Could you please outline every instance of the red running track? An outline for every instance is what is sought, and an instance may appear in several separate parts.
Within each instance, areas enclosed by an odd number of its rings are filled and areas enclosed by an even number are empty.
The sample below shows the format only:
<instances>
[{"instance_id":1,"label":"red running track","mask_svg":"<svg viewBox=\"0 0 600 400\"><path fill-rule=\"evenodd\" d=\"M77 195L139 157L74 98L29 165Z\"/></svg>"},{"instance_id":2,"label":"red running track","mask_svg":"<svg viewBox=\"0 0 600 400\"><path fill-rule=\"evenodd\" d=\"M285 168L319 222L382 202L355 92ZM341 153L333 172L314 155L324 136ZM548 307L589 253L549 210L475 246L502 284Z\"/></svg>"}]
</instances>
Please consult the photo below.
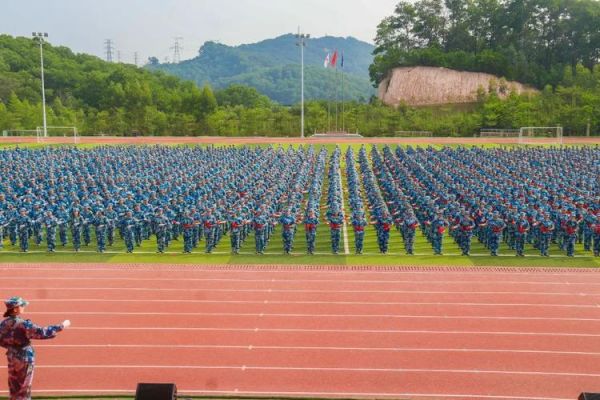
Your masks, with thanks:
<instances>
[{"instance_id":1,"label":"red running track","mask_svg":"<svg viewBox=\"0 0 600 400\"><path fill-rule=\"evenodd\" d=\"M576 399L581 391L600 391L600 274L594 270L450 268L385 268L224 266L82 265L1 265L0 296L20 295L31 301L27 315L40 325L71 319L74 326L52 341L35 343L38 355L33 395L133 393L138 382L176 382L181 394L215 394L436 399ZM6 370L2 369L0 380L6 382Z\"/></svg>"}]
</instances>

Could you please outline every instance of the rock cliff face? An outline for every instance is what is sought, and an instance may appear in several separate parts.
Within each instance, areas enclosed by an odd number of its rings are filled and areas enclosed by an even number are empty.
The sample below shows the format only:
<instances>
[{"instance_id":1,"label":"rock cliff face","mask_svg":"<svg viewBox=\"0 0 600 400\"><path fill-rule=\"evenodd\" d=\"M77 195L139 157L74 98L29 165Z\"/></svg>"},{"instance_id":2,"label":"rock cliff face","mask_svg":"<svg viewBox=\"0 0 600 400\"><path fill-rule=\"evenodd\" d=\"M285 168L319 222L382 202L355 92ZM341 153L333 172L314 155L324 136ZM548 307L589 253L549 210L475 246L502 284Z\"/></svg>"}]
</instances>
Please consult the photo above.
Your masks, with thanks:
<instances>
[{"instance_id":1,"label":"rock cliff face","mask_svg":"<svg viewBox=\"0 0 600 400\"><path fill-rule=\"evenodd\" d=\"M385 104L396 106L403 102L409 105L427 105L468 103L477 101L477 92L480 87L487 92L495 89L500 97L506 97L512 90L518 93L535 92L535 90L520 83L508 81L490 74L458 71L444 68L428 67L403 67L394 69L379 86L379 97Z\"/></svg>"}]
</instances>

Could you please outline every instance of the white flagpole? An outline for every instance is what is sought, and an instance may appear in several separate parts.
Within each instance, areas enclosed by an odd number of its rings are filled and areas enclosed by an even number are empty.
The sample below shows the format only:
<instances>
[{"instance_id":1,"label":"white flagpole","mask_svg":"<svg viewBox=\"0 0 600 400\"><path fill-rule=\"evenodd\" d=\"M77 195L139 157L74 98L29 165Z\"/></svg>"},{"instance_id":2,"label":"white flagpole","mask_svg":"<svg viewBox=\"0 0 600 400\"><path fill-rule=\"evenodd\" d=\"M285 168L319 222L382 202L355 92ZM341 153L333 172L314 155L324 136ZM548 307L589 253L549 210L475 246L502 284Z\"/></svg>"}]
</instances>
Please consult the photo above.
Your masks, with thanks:
<instances>
[{"instance_id":1,"label":"white flagpole","mask_svg":"<svg viewBox=\"0 0 600 400\"><path fill-rule=\"evenodd\" d=\"M304 83L304 48L308 39L310 39L310 34L305 34L300 32L300 27L298 27L298 33L296 36L297 40L296 45L300 47L301 53L301 138L304 139L305 135L305 114Z\"/></svg>"},{"instance_id":2,"label":"white flagpole","mask_svg":"<svg viewBox=\"0 0 600 400\"><path fill-rule=\"evenodd\" d=\"M339 132L338 124L339 108L339 79L338 68L336 64L335 81L335 110L336 114L335 119L335 127L336 133Z\"/></svg>"},{"instance_id":3,"label":"white flagpole","mask_svg":"<svg viewBox=\"0 0 600 400\"><path fill-rule=\"evenodd\" d=\"M344 69L344 54L342 51L342 62L341 66L342 80L342 132L346 133L345 132L345 89L344 82L345 84L344 74L345 76Z\"/></svg>"},{"instance_id":4,"label":"white flagpole","mask_svg":"<svg viewBox=\"0 0 600 400\"><path fill-rule=\"evenodd\" d=\"M305 44L303 39L302 42L300 46L301 48L301 138L304 139L305 133L305 117L304 94L304 48Z\"/></svg>"},{"instance_id":5,"label":"white flagpole","mask_svg":"<svg viewBox=\"0 0 600 400\"><path fill-rule=\"evenodd\" d=\"M331 108L332 90L330 85L329 83L328 93L329 91L328 100L327 125L327 131L331 133ZM328 52L327 59L327 74L330 66L330 55Z\"/></svg>"}]
</instances>

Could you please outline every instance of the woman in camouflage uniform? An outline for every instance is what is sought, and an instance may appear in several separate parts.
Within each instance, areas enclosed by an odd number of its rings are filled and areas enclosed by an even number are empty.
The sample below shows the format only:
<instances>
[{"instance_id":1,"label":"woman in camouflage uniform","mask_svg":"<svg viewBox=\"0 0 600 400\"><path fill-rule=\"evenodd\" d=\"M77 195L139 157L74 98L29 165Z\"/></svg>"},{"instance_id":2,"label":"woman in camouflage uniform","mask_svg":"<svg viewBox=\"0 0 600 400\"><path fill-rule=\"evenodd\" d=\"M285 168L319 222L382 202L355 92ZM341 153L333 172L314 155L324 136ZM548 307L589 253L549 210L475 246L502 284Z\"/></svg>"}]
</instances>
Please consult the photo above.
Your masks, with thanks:
<instances>
[{"instance_id":1,"label":"woman in camouflage uniform","mask_svg":"<svg viewBox=\"0 0 600 400\"><path fill-rule=\"evenodd\" d=\"M53 325L46 327L39 327L29 320L20 318L29 302L19 297L12 297L4 302L7 309L4 314L5 320L0 323L0 346L7 349L8 369L8 381L11 400L29 400L31 396L31 388L35 359L35 352L31 344L32 339L42 340L54 338L57 333L70 326L70 321L66 320L61 325Z\"/></svg>"}]
</instances>

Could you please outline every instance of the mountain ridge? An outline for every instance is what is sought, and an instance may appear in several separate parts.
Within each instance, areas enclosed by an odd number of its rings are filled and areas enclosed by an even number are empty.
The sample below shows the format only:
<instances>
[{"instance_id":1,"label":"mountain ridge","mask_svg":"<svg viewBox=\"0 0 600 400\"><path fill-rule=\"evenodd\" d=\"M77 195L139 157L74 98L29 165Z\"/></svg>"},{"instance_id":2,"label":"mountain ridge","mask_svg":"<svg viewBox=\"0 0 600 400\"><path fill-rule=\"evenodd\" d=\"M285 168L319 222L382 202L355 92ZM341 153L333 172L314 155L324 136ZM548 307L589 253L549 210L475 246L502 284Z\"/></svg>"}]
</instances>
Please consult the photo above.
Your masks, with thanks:
<instances>
[{"instance_id":1,"label":"mountain ridge","mask_svg":"<svg viewBox=\"0 0 600 400\"><path fill-rule=\"evenodd\" d=\"M208 84L217 89L222 89L232 84L244 84L255 88L275 101L285 104L293 104L300 100L300 56L294 34L287 34L255 43L230 46L213 41L207 41L200 47L197 57L174 64L160 64L156 58L146 67L153 70L160 70L173 75L196 82L200 86ZM376 93L369 81L369 67L373 60L373 45L351 37L344 37L323 36L325 37L308 39L305 51L305 78L309 84L306 90L306 99L326 99L334 97L335 80L340 78L332 68L324 69L324 62L328 52L339 51L338 66L340 68L342 53L344 54L344 67L347 99L364 101Z\"/></svg>"}]
</instances>

